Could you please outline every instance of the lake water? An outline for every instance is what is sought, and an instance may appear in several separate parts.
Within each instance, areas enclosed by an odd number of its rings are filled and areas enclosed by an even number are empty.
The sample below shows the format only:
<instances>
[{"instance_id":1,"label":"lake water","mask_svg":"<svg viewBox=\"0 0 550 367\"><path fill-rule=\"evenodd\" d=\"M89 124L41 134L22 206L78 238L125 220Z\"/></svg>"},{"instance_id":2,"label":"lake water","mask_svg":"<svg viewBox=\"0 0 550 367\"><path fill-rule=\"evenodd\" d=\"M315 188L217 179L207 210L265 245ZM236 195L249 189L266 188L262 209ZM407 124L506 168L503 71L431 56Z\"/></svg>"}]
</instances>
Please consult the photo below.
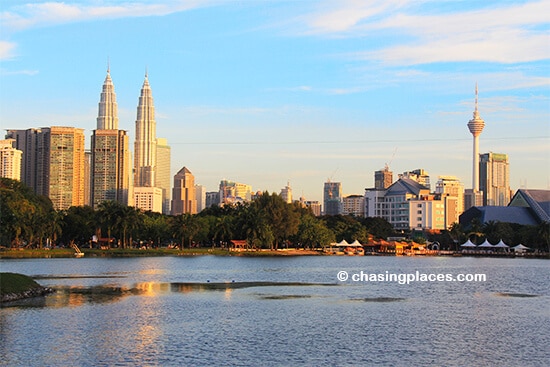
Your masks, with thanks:
<instances>
[{"instance_id":1,"label":"lake water","mask_svg":"<svg viewBox=\"0 0 550 367\"><path fill-rule=\"evenodd\" d=\"M186 257L43 259L0 260L0 271L21 273L38 277L38 283L57 289L55 294L6 306L0 309L0 366L314 366L327 365L350 366L548 366L550 362L550 261L530 259L415 257L280 257L258 258L200 256ZM353 282L351 277L361 272L371 274L486 274L486 282ZM343 283L336 278L339 271L346 271L351 278Z\"/></svg>"}]
</instances>

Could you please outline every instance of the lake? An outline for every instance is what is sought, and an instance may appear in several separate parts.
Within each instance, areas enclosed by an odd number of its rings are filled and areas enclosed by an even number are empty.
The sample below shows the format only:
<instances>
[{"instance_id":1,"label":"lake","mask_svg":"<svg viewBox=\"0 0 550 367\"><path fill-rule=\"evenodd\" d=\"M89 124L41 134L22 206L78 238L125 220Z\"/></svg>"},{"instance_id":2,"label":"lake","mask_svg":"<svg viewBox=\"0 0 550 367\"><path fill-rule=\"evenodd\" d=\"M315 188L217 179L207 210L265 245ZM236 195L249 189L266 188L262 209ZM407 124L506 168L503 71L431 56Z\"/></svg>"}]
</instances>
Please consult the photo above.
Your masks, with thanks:
<instances>
[{"instance_id":1,"label":"lake","mask_svg":"<svg viewBox=\"0 0 550 367\"><path fill-rule=\"evenodd\" d=\"M327 365L350 366L418 366L422 365L457 366L548 366L550 358L550 264L548 260L511 258L391 257L300 256L294 257L232 257L199 256L187 257L44 259L0 260L0 271L21 273L35 277L40 284L57 290L45 297L5 305L0 310L0 366L312 366ZM381 274L384 279L391 274L450 274L455 278L460 274L485 274L487 280L478 282L438 281L365 281L360 275ZM345 282L336 278L342 270L349 276Z\"/></svg>"}]
</instances>

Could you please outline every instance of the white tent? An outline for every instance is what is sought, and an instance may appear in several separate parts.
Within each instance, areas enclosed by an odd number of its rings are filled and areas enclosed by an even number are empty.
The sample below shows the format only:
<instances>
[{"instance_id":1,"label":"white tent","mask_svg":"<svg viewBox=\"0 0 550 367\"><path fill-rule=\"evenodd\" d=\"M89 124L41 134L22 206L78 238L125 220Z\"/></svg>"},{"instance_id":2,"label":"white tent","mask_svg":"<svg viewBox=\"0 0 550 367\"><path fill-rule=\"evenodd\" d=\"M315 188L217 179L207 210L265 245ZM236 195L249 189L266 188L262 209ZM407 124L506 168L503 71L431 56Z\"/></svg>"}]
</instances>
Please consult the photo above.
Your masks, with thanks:
<instances>
[{"instance_id":1,"label":"white tent","mask_svg":"<svg viewBox=\"0 0 550 367\"><path fill-rule=\"evenodd\" d=\"M335 245L337 247L346 247L350 246L350 245L344 238L343 240Z\"/></svg>"},{"instance_id":2,"label":"white tent","mask_svg":"<svg viewBox=\"0 0 550 367\"><path fill-rule=\"evenodd\" d=\"M501 239L498 244L494 245L495 248L509 248L509 246L504 243L502 239Z\"/></svg>"},{"instance_id":3,"label":"white tent","mask_svg":"<svg viewBox=\"0 0 550 367\"><path fill-rule=\"evenodd\" d=\"M469 240L460 246L461 247L465 247L469 248L478 247L468 239Z\"/></svg>"},{"instance_id":4,"label":"white tent","mask_svg":"<svg viewBox=\"0 0 550 367\"><path fill-rule=\"evenodd\" d=\"M356 240L352 243L348 245L351 247L362 247L362 244L357 240Z\"/></svg>"},{"instance_id":5,"label":"white tent","mask_svg":"<svg viewBox=\"0 0 550 367\"><path fill-rule=\"evenodd\" d=\"M519 244L511 248L516 252L524 252L528 249L530 249L530 248L525 246L521 244Z\"/></svg>"},{"instance_id":6,"label":"white tent","mask_svg":"<svg viewBox=\"0 0 550 367\"><path fill-rule=\"evenodd\" d=\"M494 246L486 239L482 244L477 247L484 248L493 248Z\"/></svg>"}]
</instances>

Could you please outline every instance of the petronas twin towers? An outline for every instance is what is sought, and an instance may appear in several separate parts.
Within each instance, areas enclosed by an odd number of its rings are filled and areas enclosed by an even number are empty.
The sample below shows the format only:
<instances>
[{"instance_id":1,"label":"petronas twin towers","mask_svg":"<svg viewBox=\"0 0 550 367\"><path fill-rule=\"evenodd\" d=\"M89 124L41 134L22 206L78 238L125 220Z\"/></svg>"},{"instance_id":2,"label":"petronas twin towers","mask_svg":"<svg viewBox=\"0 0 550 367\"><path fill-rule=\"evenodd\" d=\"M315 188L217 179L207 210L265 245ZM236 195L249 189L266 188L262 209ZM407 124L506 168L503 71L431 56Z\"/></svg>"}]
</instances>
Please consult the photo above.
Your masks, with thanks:
<instances>
[{"instance_id":1,"label":"petronas twin towers","mask_svg":"<svg viewBox=\"0 0 550 367\"><path fill-rule=\"evenodd\" d=\"M161 144L162 154L162 168L158 170L159 160L157 153L158 140L156 136L156 126L154 105L151 88L149 84L147 71L142 87L137 109L133 173L130 167L129 139L126 131L118 129L118 109L114 87L108 67L100 98L97 121L97 127L92 136L92 202L94 207L107 200L117 201L125 205L131 205L146 210L161 212L169 211L165 204L170 202L169 193L169 187L162 187L170 183L169 170L165 167L170 161L169 150L165 144ZM164 176L168 173L168 181Z\"/></svg>"}]
</instances>

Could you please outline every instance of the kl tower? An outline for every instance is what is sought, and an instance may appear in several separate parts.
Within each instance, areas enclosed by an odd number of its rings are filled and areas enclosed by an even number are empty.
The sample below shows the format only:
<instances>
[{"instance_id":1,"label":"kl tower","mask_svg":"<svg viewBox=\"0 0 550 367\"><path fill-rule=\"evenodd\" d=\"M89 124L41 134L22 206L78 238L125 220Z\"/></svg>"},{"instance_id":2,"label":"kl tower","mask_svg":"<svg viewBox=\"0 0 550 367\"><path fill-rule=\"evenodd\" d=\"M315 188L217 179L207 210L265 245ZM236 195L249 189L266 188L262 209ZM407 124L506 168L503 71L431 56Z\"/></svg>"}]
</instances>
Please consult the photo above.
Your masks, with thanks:
<instances>
[{"instance_id":1,"label":"kl tower","mask_svg":"<svg viewBox=\"0 0 550 367\"><path fill-rule=\"evenodd\" d=\"M472 184L471 199L470 206L474 206L481 205L480 201L482 197L482 193L479 192L479 136L482 132L484 128L485 124L484 120L479 116L478 107L478 87L476 82L475 93L475 109L473 113L473 118L469 121L467 125L469 130L473 137L473 167Z\"/></svg>"}]
</instances>

